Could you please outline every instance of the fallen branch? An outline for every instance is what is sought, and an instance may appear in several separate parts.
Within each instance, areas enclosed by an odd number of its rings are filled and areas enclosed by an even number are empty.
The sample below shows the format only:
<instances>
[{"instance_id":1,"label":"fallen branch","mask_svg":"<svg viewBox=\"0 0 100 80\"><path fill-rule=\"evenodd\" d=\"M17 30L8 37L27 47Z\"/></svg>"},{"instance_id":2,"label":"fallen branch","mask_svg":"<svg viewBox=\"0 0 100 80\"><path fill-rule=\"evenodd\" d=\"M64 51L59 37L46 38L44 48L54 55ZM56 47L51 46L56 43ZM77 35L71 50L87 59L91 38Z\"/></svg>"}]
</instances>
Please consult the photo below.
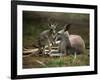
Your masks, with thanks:
<instances>
[{"instance_id":1,"label":"fallen branch","mask_svg":"<svg viewBox=\"0 0 100 80\"><path fill-rule=\"evenodd\" d=\"M42 62L38 60L35 61L45 67L47 67L47 65Z\"/></svg>"},{"instance_id":2,"label":"fallen branch","mask_svg":"<svg viewBox=\"0 0 100 80\"><path fill-rule=\"evenodd\" d=\"M23 51L23 54L32 54L30 53L34 54L40 49L37 48L35 49L28 49L25 51Z\"/></svg>"},{"instance_id":3,"label":"fallen branch","mask_svg":"<svg viewBox=\"0 0 100 80\"><path fill-rule=\"evenodd\" d=\"M24 48L23 51L24 49L23 54L25 55L30 54L34 54L38 52L36 51L40 50L38 48L32 49L28 49ZM57 49L59 47L52 47L53 49ZM59 41L56 41L56 44L59 44ZM48 48L47 44L45 47L46 48ZM52 45L51 43L50 46Z\"/></svg>"}]
</instances>

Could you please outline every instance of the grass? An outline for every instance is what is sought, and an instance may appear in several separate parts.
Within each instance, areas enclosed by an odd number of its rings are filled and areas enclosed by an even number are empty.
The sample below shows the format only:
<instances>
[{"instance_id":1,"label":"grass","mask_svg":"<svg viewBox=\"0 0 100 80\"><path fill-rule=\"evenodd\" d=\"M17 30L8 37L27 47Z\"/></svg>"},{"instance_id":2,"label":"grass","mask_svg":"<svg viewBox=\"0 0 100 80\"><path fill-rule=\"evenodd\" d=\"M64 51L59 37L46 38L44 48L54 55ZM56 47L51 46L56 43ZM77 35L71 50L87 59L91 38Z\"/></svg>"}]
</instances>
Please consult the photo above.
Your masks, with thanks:
<instances>
[{"instance_id":1,"label":"grass","mask_svg":"<svg viewBox=\"0 0 100 80\"><path fill-rule=\"evenodd\" d=\"M77 57L73 63L74 56L73 55L58 57L42 57L36 56L38 57L34 56L23 57L23 68L40 68L53 67L62 67L75 66L84 66L89 65L89 56L86 54L79 54L81 55L77 55ZM42 62L42 63L46 65L47 66L44 66L36 62L36 60L38 60Z\"/></svg>"},{"instance_id":2,"label":"grass","mask_svg":"<svg viewBox=\"0 0 100 80\"><path fill-rule=\"evenodd\" d=\"M58 67L71 66L80 66L89 65L89 61L88 58L89 60L88 56L84 55L78 55L74 62L73 63L74 56L70 55L72 56L69 56L65 57L67 56L63 57L50 60L47 64L49 67Z\"/></svg>"}]
</instances>

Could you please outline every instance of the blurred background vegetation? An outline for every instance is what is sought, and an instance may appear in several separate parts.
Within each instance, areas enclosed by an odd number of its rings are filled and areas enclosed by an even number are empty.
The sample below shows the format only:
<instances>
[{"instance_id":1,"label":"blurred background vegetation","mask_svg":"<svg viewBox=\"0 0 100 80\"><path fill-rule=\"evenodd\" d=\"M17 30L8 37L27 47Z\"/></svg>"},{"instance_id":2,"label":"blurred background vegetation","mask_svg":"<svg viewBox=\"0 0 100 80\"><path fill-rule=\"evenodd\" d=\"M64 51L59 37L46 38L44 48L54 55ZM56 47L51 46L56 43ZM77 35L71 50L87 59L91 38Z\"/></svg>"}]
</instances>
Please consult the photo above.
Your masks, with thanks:
<instances>
[{"instance_id":1,"label":"blurred background vegetation","mask_svg":"<svg viewBox=\"0 0 100 80\"><path fill-rule=\"evenodd\" d=\"M32 45L36 40L40 33L41 32L44 30L48 29L48 24L50 23L54 23L58 24L57 29L58 30L62 29L63 28L65 24L69 24L70 23L72 24L70 29L69 32L71 34L77 34L81 36L82 36L82 37L85 41L86 47L89 47L89 14L75 13L69 13L53 12L47 12L31 11L23 11L23 47L25 48L29 48L31 47L32 49Z\"/></svg>"}]
</instances>

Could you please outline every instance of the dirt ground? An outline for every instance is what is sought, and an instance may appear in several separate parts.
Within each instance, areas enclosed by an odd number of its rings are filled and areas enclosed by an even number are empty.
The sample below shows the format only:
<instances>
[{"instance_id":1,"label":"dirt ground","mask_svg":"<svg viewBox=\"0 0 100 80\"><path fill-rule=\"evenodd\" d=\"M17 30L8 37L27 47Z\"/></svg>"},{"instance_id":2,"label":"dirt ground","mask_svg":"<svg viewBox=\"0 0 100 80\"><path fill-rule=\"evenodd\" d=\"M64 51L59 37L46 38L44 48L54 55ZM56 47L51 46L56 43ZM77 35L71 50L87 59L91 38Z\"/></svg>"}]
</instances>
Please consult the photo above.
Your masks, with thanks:
<instances>
[{"instance_id":1,"label":"dirt ground","mask_svg":"<svg viewBox=\"0 0 100 80\"><path fill-rule=\"evenodd\" d=\"M24 70L26 68L39 68L54 67L60 67L75 66L84 66L89 65L89 55L87 54L83 54L77 55L76 59L73 61L74 57L73 55L64 56L60 57L56 57L44 56L35 56L31 54L32 55L27 54L29 55L23 55L23 66Z\"/></svg>"}]
</instances>

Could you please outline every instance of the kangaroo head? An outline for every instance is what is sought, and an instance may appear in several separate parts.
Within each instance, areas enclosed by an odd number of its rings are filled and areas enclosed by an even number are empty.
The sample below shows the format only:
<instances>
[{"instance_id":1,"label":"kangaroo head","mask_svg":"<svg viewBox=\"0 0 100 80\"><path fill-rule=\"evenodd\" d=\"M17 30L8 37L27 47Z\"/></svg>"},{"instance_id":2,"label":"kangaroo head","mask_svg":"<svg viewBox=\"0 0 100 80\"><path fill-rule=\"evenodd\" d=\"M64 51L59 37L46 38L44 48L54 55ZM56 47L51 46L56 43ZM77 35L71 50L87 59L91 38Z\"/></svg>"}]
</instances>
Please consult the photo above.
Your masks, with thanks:
<instances>
[{"instance_id":1,"label":"kangaroo head","mask_svg":"<svg viewBox=\"0 0 100 80\"><path fill-rule=\"evenodd\" d=\"M68 24L64 26L64 31L68 31L70 28L71 24Z\"/></svg>"},{"instance_id":2,"label":"kangaroo head","mask_svg":"<svg viewBox=\"0 0 100 80\"><path fill-rule=\"evenodd\" d=\"M71 24L66 24L68 25L65 25L63 29L57 32L56 36L56 40L64 39L64 38L68 39L69 38L69 34L68 30L69 30Z\"/></svg>"},{"instance_id":3,"label":"kangaroo head","mask_svg":"<svg viewBox=\"0 0 100 80\"><path fill-rule=\"evenodd\" d=\"M49 28L52 33L55 34L56 33L56 29L57 25L55 24L49 24Z\"/></svg>"}]
</instances>

